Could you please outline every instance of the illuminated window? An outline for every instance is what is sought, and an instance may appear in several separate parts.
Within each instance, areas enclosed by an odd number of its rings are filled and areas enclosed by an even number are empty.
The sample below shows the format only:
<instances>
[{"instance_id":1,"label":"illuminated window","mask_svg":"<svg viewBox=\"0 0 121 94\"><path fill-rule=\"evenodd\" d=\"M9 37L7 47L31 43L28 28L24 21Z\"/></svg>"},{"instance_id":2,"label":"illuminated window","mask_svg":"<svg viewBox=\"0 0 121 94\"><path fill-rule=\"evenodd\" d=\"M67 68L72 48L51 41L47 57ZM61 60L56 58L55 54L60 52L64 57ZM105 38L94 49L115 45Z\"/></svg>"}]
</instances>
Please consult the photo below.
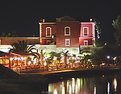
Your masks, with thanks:
<instances>
[{"instance_id":1,"label":"illuminated window","mask_svg":"<svg viewBox=\"0 0 121 94\"><path fill-rule=\"evenodd\" d=\"M51 27L46 27L46 37L51 37Z\"/></svg>"},{"instance_id":2,"label":"illuminated window","mask_svg":"<svg viewBox=\"0 0 121 94\"><path fill-rule=\"evenodd\" d=\"M65 46L70 46L70 39L65 39Z\"/></svg>"},{"instance_id":3,"label":"illuminated window","mask_svg":"<svg viewBox=\"0 0 121 94\"><path fill-rule=\"evenodd\" d=\"M83 27L83 36L87 36L88 35L89 29L88 27Z\"/></svg>"},{"instance_id":4,"label":"illuminated window","mask_svg":"<svg viewBox=\"0 0 121 94\"><path fill-rule=\"evenodd\" d=\"M69 28L68 26L64 28L65 36L70 36L70 26Z\"/></svg>"},{"instance_id":5,"label":"illuminated window","mask_svg":"<svg viewBox=\"0 0 121 94\"><path fill-rule=\"evenodd\" d=\"M84 44L85 46L88 45L88 40L84 40Z\"/></svg>"}]
</instances>

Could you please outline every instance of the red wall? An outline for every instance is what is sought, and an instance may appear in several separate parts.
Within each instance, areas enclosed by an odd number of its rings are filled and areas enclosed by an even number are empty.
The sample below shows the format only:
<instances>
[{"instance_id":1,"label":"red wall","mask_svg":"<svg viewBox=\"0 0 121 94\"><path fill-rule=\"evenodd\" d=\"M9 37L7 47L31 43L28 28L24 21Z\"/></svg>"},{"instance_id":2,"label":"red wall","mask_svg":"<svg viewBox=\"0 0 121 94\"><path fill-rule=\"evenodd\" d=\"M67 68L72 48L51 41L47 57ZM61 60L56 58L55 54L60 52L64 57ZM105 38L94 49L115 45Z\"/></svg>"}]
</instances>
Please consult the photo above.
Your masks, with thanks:
<instances>
[{"instance_id":1,"label":"red wall","mask_svg":"<svg viewBox=\"0 0 121 94\"><path fill-rule=\"evenodd\" d=\"M41 40L42 40L41 44L43 45L47 45L48 44L47 41L51 41L51 42L53 41L51 37L46 37L46 27L51 27L52 29L52 34L55 34L56 38L56 46L59 47L65 47L65 39L70 39L70 47L79 47L79 45L83 45L82 46L84 45L84 40L88 40L88 45L94 45L93 37L94 29L93 31L94 27L94 23L92 22L81 22L81 23L77 21L63 21L59 22L51 23L53 22L47 22L41 23L41 30L42 34L41 32L42 35ZM64 33L64 29L66 26L70 27L71 31L71 35L69 36L65 36ZM88 36L83 36L83 27L87 27L89 28L89 32Z\"/></svg>"},{"instance_id":2,"label":"red wall","mask_svg":"<svg viewBox=\"0 0 121 94\"><path fill-rule=\"evenodd\" d=\"M56 29L57 27L56 31L57 29L56 34L56 46L59 47L65 47L65 39L70 39L70 43L71 41L70 46L71 47L79 47L79 30L80 30L79 26L79 22L75 21L70 21L72 22L66 21L68 22L64 21L62 22L57 22L56 25ZM70 29L71 33L71 35L69 36L65 36L64 33L64 27L66 27L66 26L70 27L71 31Z\"/></svg>"},{"instance_id":3,"label":"red wall","mask_svg":"<svg viewBox=\"0 0 121 94\"><path fill-rule=\"evenodd\" d=\"M49 39L52 43L52 37L46 37L46 27L51 27L52 29L51 30L51 34L56 34L56 24L54 23L44 23L40 24L41 26L40 25L41 29L42 34L41 32L42 38L42 42L40 44L44 45L49 44L47 42Z\"/></svg>"},{"instance_id":4,"label":"red wall","mask_svg":"<svg viewBox=\"0 0 121 94\"><path fill-rule=\"evenodd\" d=\"M88 40L88 45L94 45L93 38L93 33L94 29L93 31L94 25L94 23L92 22L83 22L81 23L80 24L80 34L79 41L79 45L84 45L84 40ZM87 36L83 36L83 27L88 27L89 29L89 34Z\"/></svg>"}]
</instances>

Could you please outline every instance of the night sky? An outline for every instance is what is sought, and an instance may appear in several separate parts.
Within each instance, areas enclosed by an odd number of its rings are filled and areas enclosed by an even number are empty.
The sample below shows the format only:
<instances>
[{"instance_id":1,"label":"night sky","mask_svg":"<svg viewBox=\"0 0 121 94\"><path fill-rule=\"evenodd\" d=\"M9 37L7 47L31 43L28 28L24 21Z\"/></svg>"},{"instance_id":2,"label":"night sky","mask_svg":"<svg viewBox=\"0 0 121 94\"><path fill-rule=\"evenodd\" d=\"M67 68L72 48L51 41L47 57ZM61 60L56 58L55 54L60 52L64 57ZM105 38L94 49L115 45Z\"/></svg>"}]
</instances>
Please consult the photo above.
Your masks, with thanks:
<instances>
[{"instance_id":1,"label":"night sky","mask_svg":"<svg viewBox=\"0 0 121 94\"><path fill-rule=\"evenodd\" d=\"M21 36L39 36L39 20L43 18L48 21L51 20L51 21L53 20L54 22L55 18L65 16L70 16L80 21L89 21L90 18L96 18L101 24L104 40L111 40L112 36L112 32L116 31L112 28L112 20L116 18L119 15L121 15L121 5L120 0L119 1L117 0L4 0L0 2L0 31L1 35L3 32L10 32L18 34Z\"/></svg>"}]
</instances>

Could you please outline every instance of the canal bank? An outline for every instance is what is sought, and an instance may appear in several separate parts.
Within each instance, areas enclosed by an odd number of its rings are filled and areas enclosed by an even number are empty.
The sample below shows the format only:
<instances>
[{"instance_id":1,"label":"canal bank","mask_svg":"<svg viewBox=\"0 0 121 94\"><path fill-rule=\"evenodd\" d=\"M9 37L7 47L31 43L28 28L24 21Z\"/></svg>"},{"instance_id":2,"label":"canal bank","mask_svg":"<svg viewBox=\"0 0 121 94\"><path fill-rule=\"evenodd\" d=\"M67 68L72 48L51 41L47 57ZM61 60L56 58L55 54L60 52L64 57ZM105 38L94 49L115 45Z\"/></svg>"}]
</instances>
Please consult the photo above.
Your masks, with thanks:
<instances>
[{"instance_id":1,"label":"canal bank","mask_svg":"<svg viewBox=\"0 0 121 94\"><path fill-rule=\"evenodd\" d=\"M113 68L111 67L109 68L98 68L84 69L72 69L64 70L52 71L48 71L33 73L25 73L21 74L22 76L27 77L34 78L34 76L37 80L37 78L40 79L38 78L43 79L41 80L45 82L45 81L49 82L56 81L63 79L74 77L78 77L83 76L81 77L88 76L96 76L100 75L98 76L103 75L110 75L116 73L114 74L119 73L121 72L121 68L119 67L113 67Z\"/></svg>"}]
</instances>

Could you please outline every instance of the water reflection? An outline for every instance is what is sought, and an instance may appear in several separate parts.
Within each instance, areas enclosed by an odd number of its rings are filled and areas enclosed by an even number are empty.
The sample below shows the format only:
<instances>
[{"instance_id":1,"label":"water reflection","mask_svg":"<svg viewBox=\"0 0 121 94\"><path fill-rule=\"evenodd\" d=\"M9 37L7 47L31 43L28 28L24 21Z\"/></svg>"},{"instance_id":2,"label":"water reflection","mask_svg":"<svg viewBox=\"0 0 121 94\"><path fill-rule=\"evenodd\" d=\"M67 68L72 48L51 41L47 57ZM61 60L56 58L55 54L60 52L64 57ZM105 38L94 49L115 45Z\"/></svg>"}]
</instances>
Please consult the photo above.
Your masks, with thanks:
<instances>
[{"instance_id":1,"label":"water reflection","mask_svg":"<svg viewBox=\"0 0 121 94\"><path fill-rule=\"evenodd\" d=\"M118 82L116 77L112 77L106 76L102 75L104 76L96 77L87 77L77 78L73 78L66 80L65 80L58 82L54 83L50 83L48 86L48 90L49 94L119 94L115 92L117 92L117 86Z\"/></svg>"},{"instance_id":2,"label":"water reflection","mask_svg":"<svg viewBox=\"0 0 121 94\"><path fill-rule=\"evenodd\" d=\"M117 79L115 77L113 81L114 86L114 90L116 93L117 89Z\"/></svg>"},{"instance_id":3,"label":"water reflection","mask_svg":"<svg viewBox=\"0 0 121 94\"><path fill-rule=\"evenodd\" d=\"M108 81L107 92L109 94L110 94L110 83Z\"/></svg>"}]
</instances>

